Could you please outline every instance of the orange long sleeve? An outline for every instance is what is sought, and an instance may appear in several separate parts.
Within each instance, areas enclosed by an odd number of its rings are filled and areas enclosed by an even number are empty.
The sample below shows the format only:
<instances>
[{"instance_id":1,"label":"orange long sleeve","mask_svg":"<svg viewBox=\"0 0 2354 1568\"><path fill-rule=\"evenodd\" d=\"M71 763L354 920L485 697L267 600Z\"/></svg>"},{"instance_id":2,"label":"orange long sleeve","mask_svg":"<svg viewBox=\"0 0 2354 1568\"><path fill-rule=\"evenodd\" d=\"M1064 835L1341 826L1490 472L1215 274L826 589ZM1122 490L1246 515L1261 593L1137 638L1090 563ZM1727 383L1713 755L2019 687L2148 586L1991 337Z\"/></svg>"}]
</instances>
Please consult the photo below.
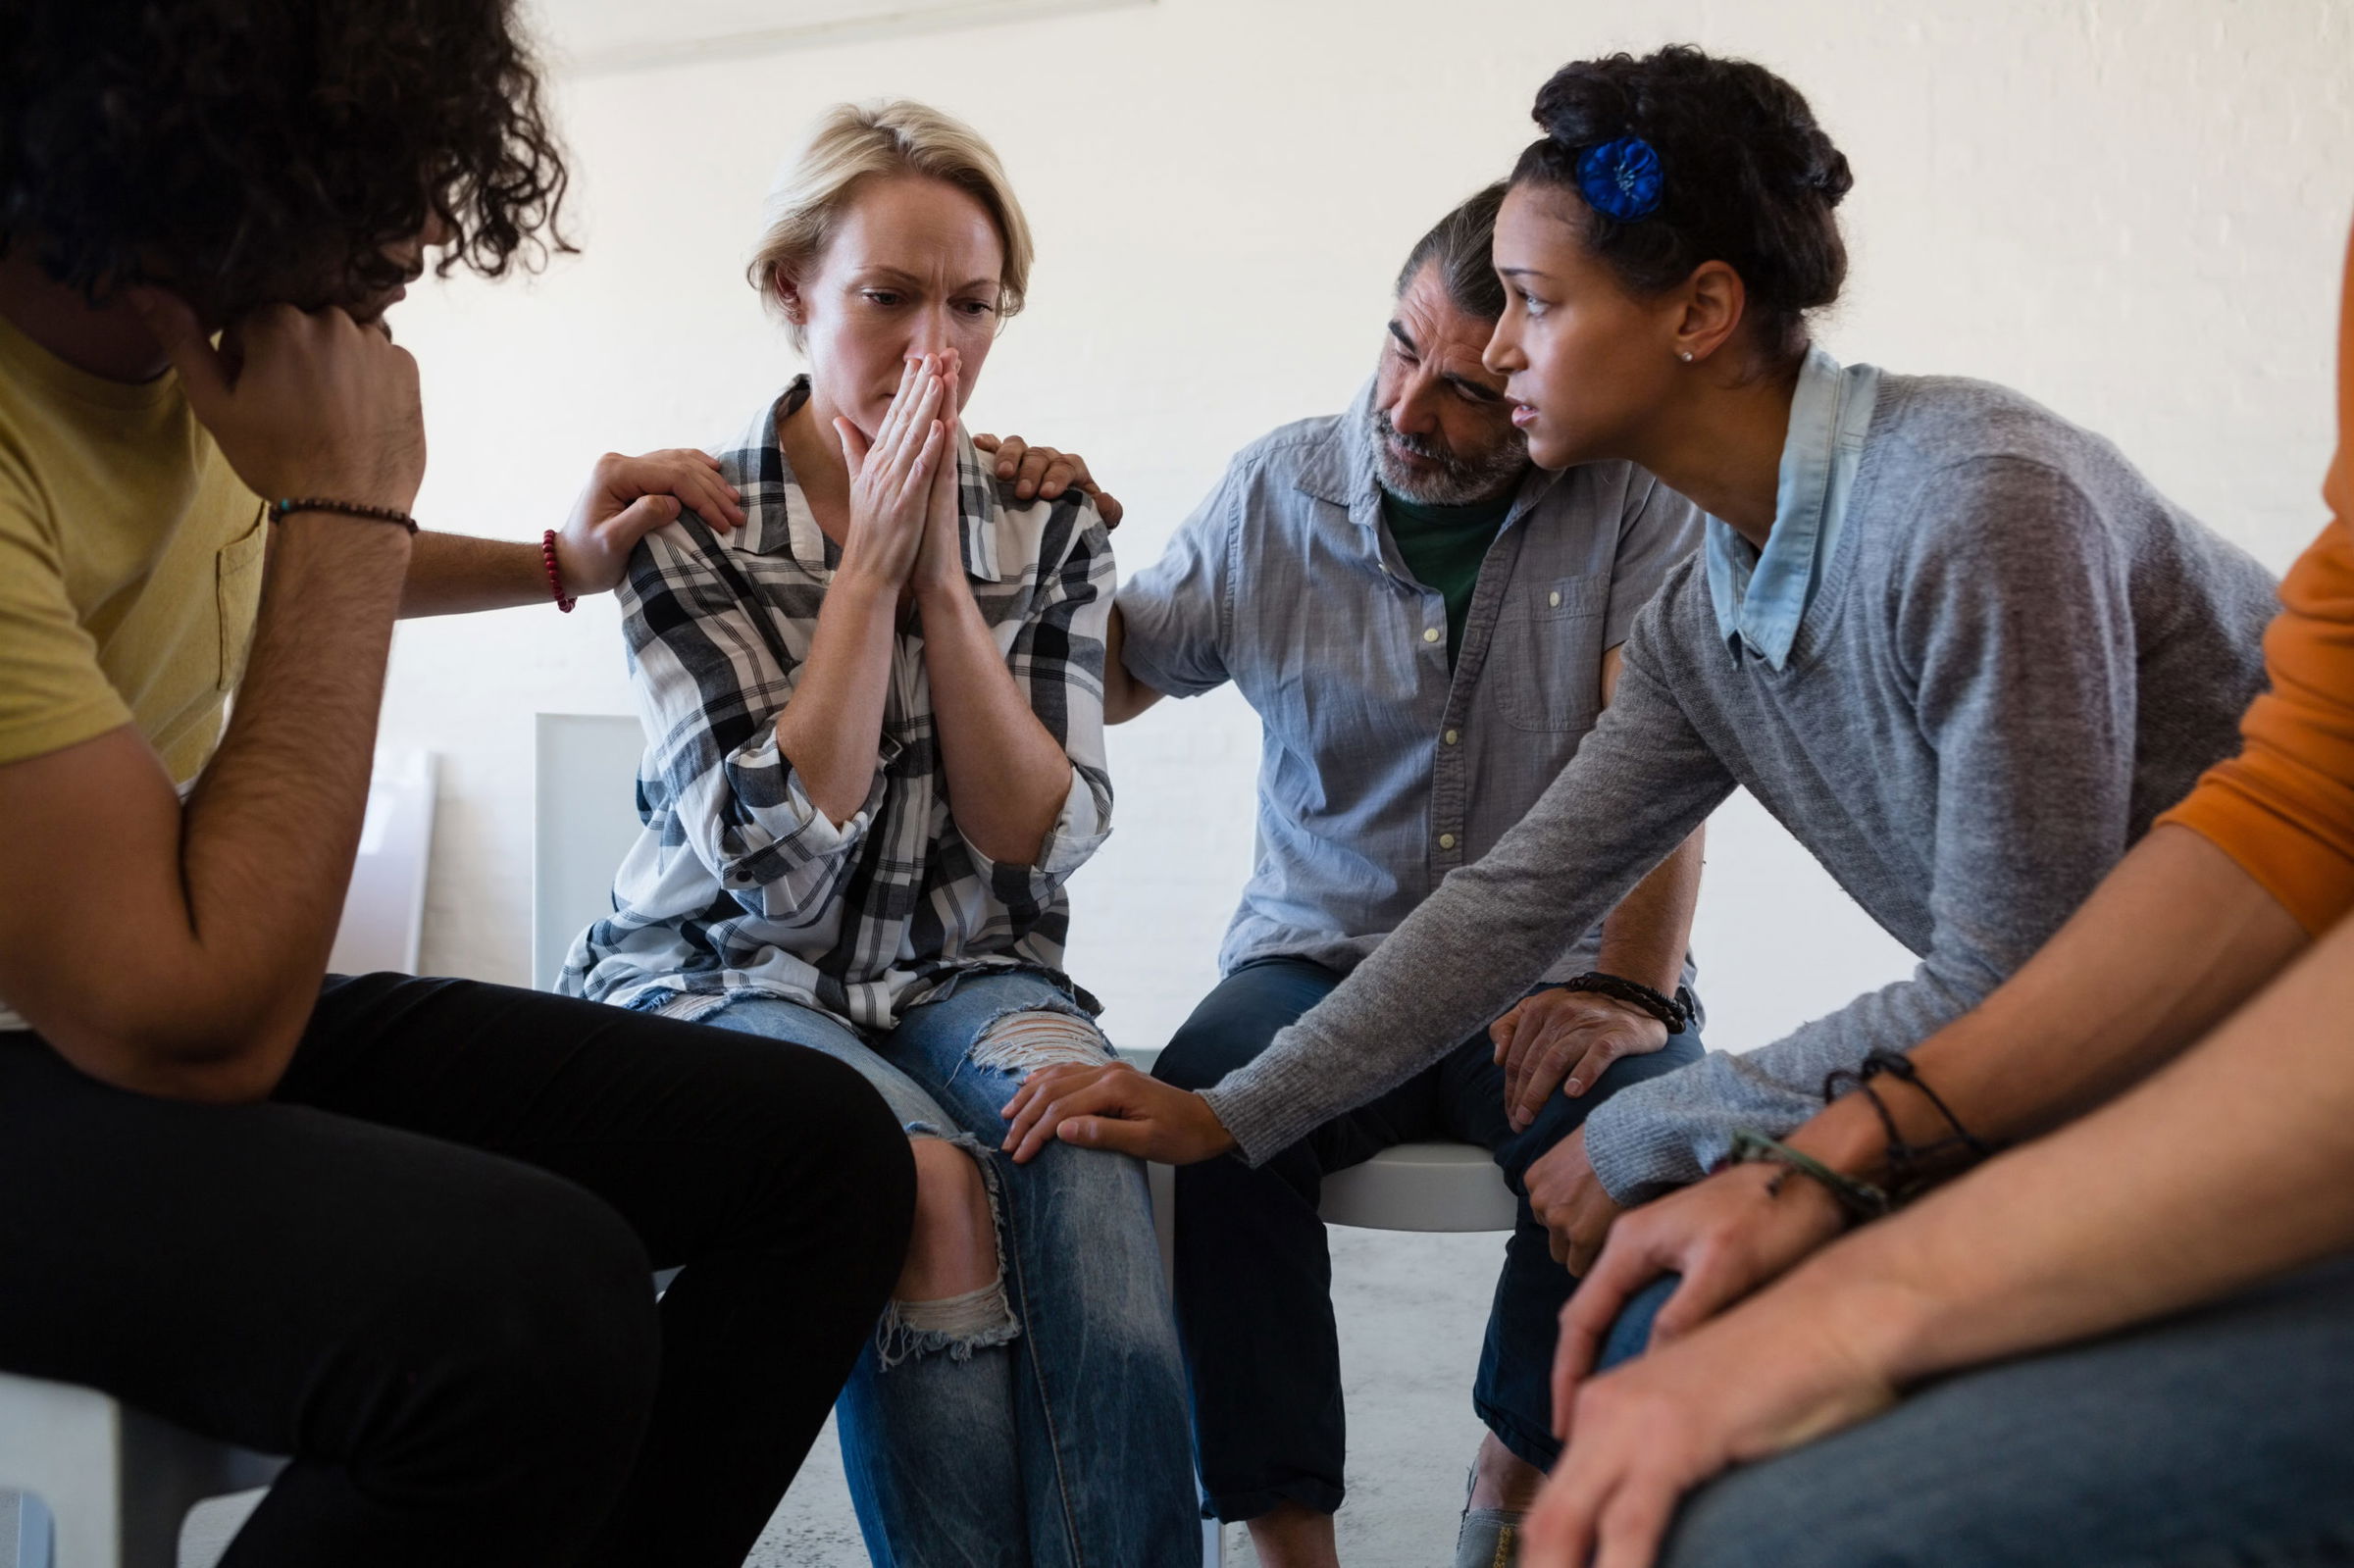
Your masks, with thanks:
<instances>
[{"instance_id":1,"label":"orange long sleeve","mask_svg":"<svg viewBox=\"0 0 2354 1568\"><path fill-rule=\"evenodd\" d=\"M2354 250L2350 250L2341 314L2338 401L2339 444L2323 492L2334 518L2290 571L2282 585L2283 612L2266 633L2270 687L2242 719L2243 752L2209 771L2186 800L2160 820L2188 827L2220 845L2317 936L2354 908Z\"/></svg>"}]
</instances>

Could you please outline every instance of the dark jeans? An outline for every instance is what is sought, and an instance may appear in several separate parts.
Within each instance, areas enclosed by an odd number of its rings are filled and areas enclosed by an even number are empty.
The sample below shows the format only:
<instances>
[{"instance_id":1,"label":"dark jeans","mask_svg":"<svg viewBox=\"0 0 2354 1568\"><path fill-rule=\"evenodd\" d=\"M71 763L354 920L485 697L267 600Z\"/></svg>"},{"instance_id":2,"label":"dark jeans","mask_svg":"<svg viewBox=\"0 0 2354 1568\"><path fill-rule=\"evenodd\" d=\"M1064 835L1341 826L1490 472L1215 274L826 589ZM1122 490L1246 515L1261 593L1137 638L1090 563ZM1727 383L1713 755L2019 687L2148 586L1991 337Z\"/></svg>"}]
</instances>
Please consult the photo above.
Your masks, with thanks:
<instances>
[{"instance_id":1,"label":"dark jeans","mask_svg":"<svg viewBox=\"0 0 2354 1568\"><path fill-rule=\"evenodd\" d=\"M228 1551L227 1565L739 1565L792 1479L885 1301L903 1258L915 1185L906 1140L879 1097L853 1071L813 1052L566 998L459 981L331 977L298 1053L269 1103L219 1106L136 1096L83 1078L31 1034L0 1035L0 1369L98 1388L192 1430L294 1459ZM684 1266L656 1309L649 1272Z\"/></svg>"},{"instance_id":2,"label":"dark jeans","mask_svg":"<svg viewBox=\"0 0 2354 1568\"><path fill-rule=\"evenodd\" d=\"M1869 1422L1721 1476L1686 1498L1659 1562L1667 1568L2303 1568L2354 1562L2354 1254L2337 1258L2202 1309L2102 1339L1968 1371L1927 1386ZM1612 1331L1613 1361L1639 1353L1672 1278L1631 1299Z\"/></svg>"},{"instance_id":3,"label":"dark jeans","mask_svg":"<svg viewBox=\"0 0 2354 1568\"><path fill-rule=\"evenodd\" d=\"M1176 1287L1179 1326L1194 1395L1197 1452L1207 1510L1223 1521L1251 1519L1289 1501L1333 1513L1344 1497L1345 1426L1325 1231L1317 1213L1321 1179L1406 1141L1452 1138L1488 1148L1521 1201L1496 1290L1472 1397L1480 1418L1512 1452L1542 1469L1560 1452L1551 1433L1549 1379L1561 1309L1575 1282L1551 1256L1547 1234L1531 1215L1521 1185L1526 1167L1574 1132L1592 1106L1626 1085L1676 1070L1703 1054L1696 1033L1673 1036L1659 1053L1620 1060L1581 1098L1557 1094L1526 1131L1510 1132L1504 1102L1504 1076L1484 1033L1407 1084L1326 1125L1254 1170L1231 1157L1181 1168L1176 1173ZM1186 1088L1205 1087L1260 1054L1270 1039L1339 985L1338 974L1304 959L1273 959L1238 968L1205 997L1161 1054L1154 1075Z\"/></svg>"}]
</instances>

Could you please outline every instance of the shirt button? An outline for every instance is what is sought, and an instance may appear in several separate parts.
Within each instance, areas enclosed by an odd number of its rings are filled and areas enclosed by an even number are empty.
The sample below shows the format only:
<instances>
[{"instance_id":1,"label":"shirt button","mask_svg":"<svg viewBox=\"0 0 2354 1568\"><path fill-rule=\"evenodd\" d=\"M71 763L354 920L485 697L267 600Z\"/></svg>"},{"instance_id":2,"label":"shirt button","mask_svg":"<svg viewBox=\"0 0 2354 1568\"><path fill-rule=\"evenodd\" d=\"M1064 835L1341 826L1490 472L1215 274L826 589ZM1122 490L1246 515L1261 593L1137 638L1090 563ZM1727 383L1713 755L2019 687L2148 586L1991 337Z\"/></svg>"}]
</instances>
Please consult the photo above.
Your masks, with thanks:
<instances>
[{"instance_id":1,"label":"shirt button","mask_svg":"<svg viewBox=\"0 0 2354 1568\"><path fill-rule=\"evenodd\" d=\"M1425 630L1422 639L1427 643L1434 643L1440 640L1441 634L1436 628Z\"/></svg>"},{"instance_id":2,"label":"shirt button","mask_svg":"<svg viewBox=\"0 0 2354 1568\"><path fill-rule=\"evenodd\" d=\"M1442 834L1438 840L1439 846L1444 850L1451 850L1456 846L1457 838L1453 834Z\"/></svg>"},{"instance_id":3,"label":"shirt button","mask_svg":"<svg viewBox=\"0 0 2354 1568\"><path fill-rule=\"evenodd\" d=\"M1450 746L1456 745L1459 739L1459 732L1450 729L1443 733L1443 742Z\"/></svg>"},{"instance_id":4,"label":"shirt button","mask_svg":"<svg viewBox=\"0 0 2354 1568\"><path fill-rule=\"evenodd\" d=\"M1549 607L1559 607L1561 601L1561 594L1556 590L1549 593L1548 601Z\"/></svg>"}]
</instances>

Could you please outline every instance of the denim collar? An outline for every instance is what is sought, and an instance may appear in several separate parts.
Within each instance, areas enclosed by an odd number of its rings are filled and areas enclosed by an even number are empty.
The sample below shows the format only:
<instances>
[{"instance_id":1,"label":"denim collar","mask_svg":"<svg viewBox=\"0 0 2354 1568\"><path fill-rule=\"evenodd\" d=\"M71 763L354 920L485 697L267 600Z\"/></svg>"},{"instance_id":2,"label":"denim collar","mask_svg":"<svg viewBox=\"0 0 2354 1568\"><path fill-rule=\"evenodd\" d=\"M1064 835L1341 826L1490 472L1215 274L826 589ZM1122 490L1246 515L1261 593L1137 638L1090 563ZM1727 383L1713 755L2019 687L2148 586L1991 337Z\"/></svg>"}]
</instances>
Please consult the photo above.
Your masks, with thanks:
<instances>
[{"instance_id":1,"label":"denim collar","mask_svg":"<svg viewBox=\"0 0 2354 1568\"><path fill-rule=\"evenodd\" d=\"M1707 520L1705 550L1708 582L1717 624L1737 666L1746 651L1778 672L1785 666L1802 619L1829 564L1842 527L1877 392L1880 372L1869 364L1844 368L1818 347L1807 355L1794 394L1778 476L1775 518L1765 549L1760 552L1729 525L1712 516Z\"/></svg>"}]
</instances>

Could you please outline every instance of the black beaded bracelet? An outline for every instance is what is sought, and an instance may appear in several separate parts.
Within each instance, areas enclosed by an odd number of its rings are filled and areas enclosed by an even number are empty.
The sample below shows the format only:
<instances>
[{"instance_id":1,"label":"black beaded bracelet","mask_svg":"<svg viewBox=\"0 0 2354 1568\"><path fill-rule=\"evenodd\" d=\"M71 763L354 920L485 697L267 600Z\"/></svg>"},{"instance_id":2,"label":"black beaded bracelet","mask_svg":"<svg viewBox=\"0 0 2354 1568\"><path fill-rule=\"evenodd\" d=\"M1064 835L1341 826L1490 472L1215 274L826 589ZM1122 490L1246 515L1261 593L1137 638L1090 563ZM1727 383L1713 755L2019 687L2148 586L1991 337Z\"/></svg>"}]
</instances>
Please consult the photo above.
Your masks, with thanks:
<instances>
[{"instance_id":1,"label":"black beaded bracelet","mask_svg":"<svg viewBox=\"0 0 2354 1568\"><path fill-rule=\"evenodd\" d=\"M1646 986L1617 976L1597 972L1586 972L1561 984L1561 989L1597 993L1633 1006L1663 1024L1671 1035L1684 1033L1692 1023L1697 1008L1687 987L1679 986L1673 998Z\"/></svg>"},{"instance_id":2,"label":"black beaded bracelet","mask_svg":"<svg viewBox=\"0 0 2354 1568\"><path fill-rule=\"evenodd\" d=\"M401 526L413 535L419 529L413 516L399 510L315 497L302 498L282 498L269 503L269 516L272 523L280 522L289 515L305 512L332 514Z\"/></svg>"}]
</instances>

